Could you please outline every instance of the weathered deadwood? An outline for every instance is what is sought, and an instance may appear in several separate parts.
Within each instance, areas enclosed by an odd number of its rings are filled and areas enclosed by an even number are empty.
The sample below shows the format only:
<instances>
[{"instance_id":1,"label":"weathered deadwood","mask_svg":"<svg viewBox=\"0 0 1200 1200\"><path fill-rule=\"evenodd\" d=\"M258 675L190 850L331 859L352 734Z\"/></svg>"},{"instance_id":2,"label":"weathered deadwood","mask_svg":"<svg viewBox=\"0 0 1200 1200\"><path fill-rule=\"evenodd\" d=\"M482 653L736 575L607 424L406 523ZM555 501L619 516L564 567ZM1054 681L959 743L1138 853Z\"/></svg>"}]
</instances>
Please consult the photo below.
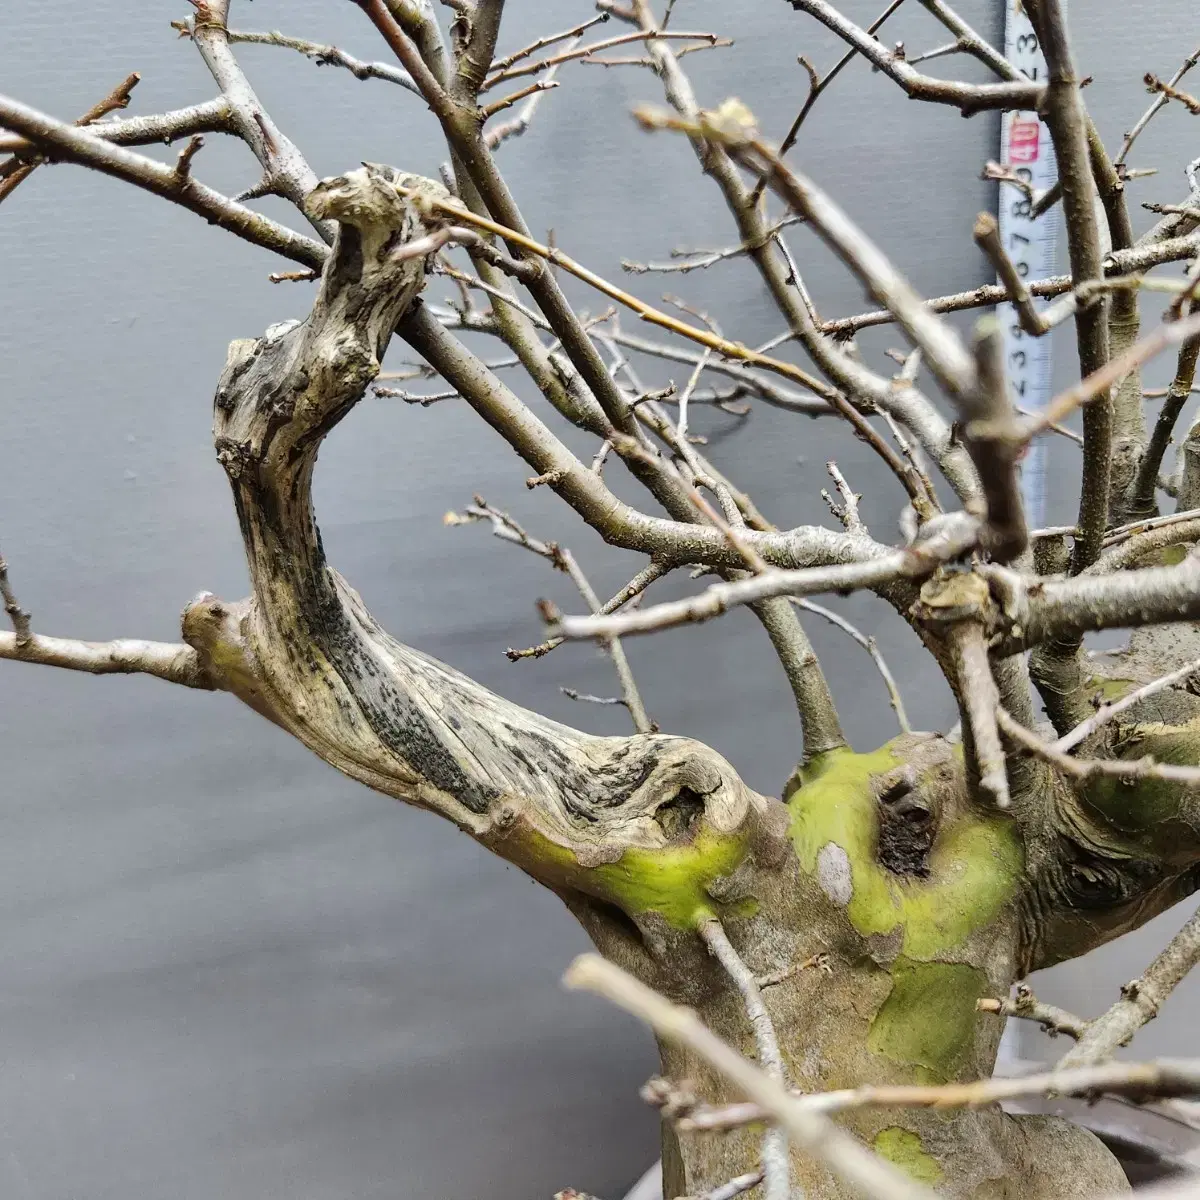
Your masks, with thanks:
<instances>
[{"instance_id":1,"label":"weathered deadwood","mask_svg":"<svg viewBox=\"0 0 1200 1200\"><path fill-rule=\"evenodd\" d=\"M376 374L391 332L424 285L425 256L412 250L434 220L420 202L422 190L447 195L434 183L372 165L320 184L305 202L312 219L338 221L338 234L310 316L271 327L261 339L233 343L215 398L215 447L233 488L254 591L249 599L232 605L204 595L184 613L184 636L223 685L340 770L382 792L435 810L552 886L576 888L636 911L638 881L628 860L621 880L601 868L620 862L627 851L677 850L693 878L687 902L703 910L705 880L732 869L749 851L752 833L778 805L752 792L716 752L685 738L657 735L605 738L581 733L505 701L452 669L391 638L372 618L361 599L327 562L312 509L311 483L321 441L361 398ZM395 185L418 190L416 197L399 195Z\"/></svg>"}]
</instances>

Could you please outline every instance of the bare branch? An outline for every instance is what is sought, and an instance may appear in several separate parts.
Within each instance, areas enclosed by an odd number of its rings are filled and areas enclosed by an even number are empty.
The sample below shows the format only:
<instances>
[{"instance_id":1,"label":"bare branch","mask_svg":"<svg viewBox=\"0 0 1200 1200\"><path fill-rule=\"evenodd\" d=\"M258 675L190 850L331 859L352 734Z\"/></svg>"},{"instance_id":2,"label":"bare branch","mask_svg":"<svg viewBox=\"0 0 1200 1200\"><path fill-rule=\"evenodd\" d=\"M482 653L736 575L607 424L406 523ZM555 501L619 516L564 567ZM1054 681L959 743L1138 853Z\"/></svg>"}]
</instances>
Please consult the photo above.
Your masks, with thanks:
<instances>
[{"instance_id":1,"label":"bare branch","mask_svg":"<svg viewBox=\"0 0 1200 1200\"><path fill-rule=\"evenodd\" d=\"M1124 1096L1141 1103L1156 1099L1193 1097L1200 1093L1200 1061L1175 1059L1144 1062L1110 1062L1094 1065L1058 1066L1049 1072L942 1085L894 1085L870 1086L804 1095L789 1093L794 1104L808 1112L831 1114L877 1108L976 1109L1015 1099L1038 1096L1081 1096L1094 1099L1104 1095ZM719 1108L696 1107L678 1122L681 1129L722 1131L771 1119L771 1114L761 1104L741 1103Z\"/></svg>"},{"instance_id":2,"label":"bare branch","mask_svg":"<svg viewBox=\"0 0 1200 1200\"><path fill-rule=\"evenodd\" d=\"M1040 85L1028 81L977 85L943 80L917 72L907 61L851 21L825 0L788 0L793 8L811 15L853 47L877 68L901 86L910 98L953 105L967 115L986 109L1034 110L1040 108L1044 90Z\"/></svg>"},{"instance_id":3,"label":"bare branch","mask_svg":"<svg viewBox=\"0 0 1200 1200\"><path fill-rule=\"evenodd\" d=\"M1162 517L1149 519L1115 530L1105 541L1106 551L1085 574L1098 575L1119 571L1143 562L1148 554L1166 547L1189 543L1200 538L1200 510L1189 509Z\"/></svg>"},{"instance_id":4,"label":"bare branch","mask_svg":"<svg viewBox=\"0 0 1200 1200\"><path fill-rule=\"evenodd\" d=\"M1124 251L1115 251L1104 258L1104 271L1109 277L1146 270L1170 262L1191 259L1200 251L1200 230L1184 235L1156 241L1148 241ZM926 301L927 306L934 313L956 312L1004 303L1009 297L1004 286L988 284L967 291L950 294ZM841 340L852 338L863 329L895 322L896 317L886 308L823 322L822 331ZM1070 275L1061 275L1031 282L1028 286L1032 295L1039 298L1051 298L1071 291L1074 286Z\"/></svg>"},{"instance_id":5,"label":"bare branch","mask_svg":"<svg viewBox=\"0 0 1200 1200\"><path fill-rule=\"evenodd\" d=\"M1075 285L1104 277L1103 255L1095 206L1086 116L1069 41L1065 15L1059 0L1039 0L1030 14L1039 35L1049 73L1044 115L1054 143L1063 197L1070 262ZM1084 454L1088 469L1084 472L1072 565L1074 574L1083 570L1097 559L1108 516L1113 446L1113 403L1107 386L1099 386L1095 394L1097 401L1084 412ZM1110 354L1106 307L1101 304L1079 309L1076 315L1077 344L1081 373L1088 377L1104 367Z\"/></svg>"},{"instance_id":6,"label":"bare branch","mask_svg":"<svg viewBox=\"0 0 1200 1200\"><path fill-rule=\"evenodd\" d=\"M1200 911L1191 917L1140 977L1123 986L1121 1000L1101 1016L1092 1021L1076 1045L1058 1064L1059 1070L1107 1060L1120 1046L1127 1044L1141 1027L1156 1016L1162 1004L1200 959Z\"/></svg>"},{"instance_id":7,"label":"bare branch","mask_svg":"<svg viewBox=\"0 0 1200 1200\"><path fill-rule=\"evenodd\" d=\"M733 1200L762 1183L764 1178L764 1172L761 1168L733 1178L725 1184L710 1191L696 1198L696 1200Z\"/></svg>"},{"instance_id":8,"label":"bare branch","mask_svg":"<svg viewBox=\"0 0 1200 1200\"><path fill-rule=\"evenodd\" d=\"M1037 1023L1051 1036L1064 1035L1077 1039L1081 1037L1088 1023L1061 1008L1039 1001L1030 987L1023 983L1017 986L1014 996L1003 999L979 999L976 1005L978 1011L1021 1018Z\"/></svg>"},{"instance_id":9,"label":"bare branch","mask_svg":"<svg viewBox=\"0 0 1200 1200\"><path fill-rule=\"evenodd\" d=\"M333 45L323 44L285 35L277 31L265 32L227 29L226 35L229 44L259 44L291 49L314 61L318 66L331 65L343 68L359 80L377 79L395 84L417 94L419 89L407 73L387 63L362 61ZM192 28L188 21L171 22L174 27L191 37Z\"/></svg>"},{"instance_id":10,"label":"bare branch","mask_svg":"<svg viewBox=\"0 0 1200 1200\"><path fill-rule=\"evenodd\" d=\"M1133 690L1120 699L1101 706L1093 716L1053 743L1053 750L1064 753L1077 746L1118 715L1144 700L1184 680L1200 671L1200 659L1197 659L1144 685Z\"/></svg>"},{"instance_id":11,"label":"bare branch","mask_svg":"<svg viewBox=\"0 0 1200 1200\"><path fill-rule=\"evenodd\" d=\"M978 787L1001 809L1008 808L1011 802L1004 753L1000 740L996 714L999 706L999 694L993 677L983 630L973 623L957 622L950 626L948 636L955 660L960 700L964 714L964 732L968 734L972 759L978 772Z\"/></svg>"},{"instance_id":12,"label":"bare branch","mask_svg":"<svg viewBox=\"0 0 1200 1200\"><path fill-rule=\"evenodd\" d=\"M907 734L913 732L911 727L897 683L880 650L875 638L865 635L855 626L839 614L822 605L804 598L793 598L792 602L802 609L816 614L844 631L866 650L871 657L887 689L890 704L895 713L901 732Z\"/></svg>"},{"instance_id":13,"label":"bare branch","mask_svg":"<svg viewBox=\"0 0 1200 1200\"><path fill-rule=\"evenodd\" d=\"M1010 655L1051 637L1066 637L1102 629L1200 619L1200 555L1194 552L1177 565L1140 568L1099 575L1086 574L1070 579L1040 579L1035 583L996 565L982 568L1001 603L1009 631L993 640L993 652Z\"/></svg>"},{"instance_id":14,"label":"bare branch","mask_svg":"<svg viewBox=\"0 0 1200 1200\"><path fill-rule=\"evenodd\" d=\"M480 113L482 120L486 121L500 112L510 108L522 100L556 88L560 86L556 80L543 80L535 82L481 108Z\"/></svg>"},{"instance_id":15,"label":"bare branch","mask_svg":"<svg viewBox=\"0 0 1200 1200\"><path fill-rule=\"evenodd\" d=\"M198 152L204 145L203 137L196 135L191 138L186 146L178 154L175 167L175 174L181 186L185 186L191 175L192 162Z\"/></svg>"},{"instance_id":16,"label":"bare branch","mask_svg":"<svg viewBox=\"0 0 1200 1200\"><path fill-rule=\"evenodd\" d=\"M1191 788L1200 788L1200 768L1160 763L1148 756L1138 759L1081 759L1060 752L1018 722L1001 707L996 712L1000 729L1024 751L1048 763L1069 778L1081 781L1104 777L1125 781L1132 781L1153 779L1178 784Z\"/></svg>"},{"instance_id":17,"label":"bare branch","mask_svg":"<svg viewBox=\"0 0 1200 1200\"><path fill-rule=\"evenodd\" d=\"M714 919L701 923L696 930L739 991L754 1034L759 1064L766 1076L786 1088L786 1074L776 1032L755 977L730 942L720 922ZM764 1200L791 1200L790 1175L786 1134L779 1126L771 1126L763 1137Z\"/></svg>"},{"instance_id":18,"label":"bare branch","mask_svg":"<svg viewBox=\"0 0 1200 1200\"><path fill-rule=\"evenodd\" d=\"M714 584L698 596L660 604L634 612L603 617L562 617L553 633L571 639L578 639L651 632L683 624L706 621L738 605L750 604L777 596L798 596L882 587L896 580L920 578L933 572L940 563L957 558L977 544L978 524L964 514L950 514L939 528L914 545L900 550L888 550L874 545L870 558L856 563L791 571L772 570L743 581ZM1200 598L1195 605L1200 612ZM761 543L756 539L755 550Z\"/></svg>"},{"instance_id":19,"label":"bare branch","mask_svg":"<svg viewBox=\"0 0 1200 1200\"><path fill-rule=\"evenodd\" d=\"M89 125L89 132L102 139L126 146L169 142L196 134L210 132L233 133L229 104L223 95L208 101L166 113L99 121ZM10 153L20 156L37 155L39 151L34 143L19 137L0 137L0 153Z\"/></svg>"},{"instance_id":20,"label":"bare branch","mask_svg":"<svg viewBox=\"0 0 1200 1200\"><path fill-rule=\"evenodd\" d=\"M0 96L0 124L19 133L55 157L84 165L133 184L189 209L239 237L311 267L319 267L327 256L325 246L280 225L191 178L181 181L173 168L60 121L7 97Z\"/></svg>"},{"instance_id":21,"label":"bare branch","mask_svg":"<svg viewBox=\"0 0 1200 1200\"><path fill-rule=\"evenodd\" d=\"M975 241L1001 279L1009 300L1017 313L1021 328L1032 336L1040 336L1048 330L1033 302L1032 294L1017 270L1016 265L1004 249L999 236L999 224L991 213L980 213L976 220L974 231Z\"/></svg>"},{"instance_id":22,"label":"bare branch","mask_svg":"<svg viewBox=\"0 0 1200 1200\"><path fill-rule=\"evenodd\" d=\"M1194 390L1198 358L1200 358L1200 334L1183 342L1178 352L1176 371L1172 381L1166 390L1165 400L1157 420L1148 446L1140 464L1131 492L1130 511L1138 515L1155 511L1154 498L1163 459L1170 444L1175 425L1189 397Z\"/></svg>"},{"instance_id":23,"label":"bare branch","mask_svg":"<svg viewBox=\"0 0 1200 1200\"><path fill-rule=\"evenodd\" d=\"M210 691L218 686L201 662L200 656L190 645L161 643L136 639L122 639L106 642L90 642L31 634L24 636L0 632L0 658L58 667L95 674L147 674L169 682Z\"/></svg>"},{"instance_id":24,"label":"bare branch","mask_svg":"<svg viewBox=\"0 0 1200 1200\"><path fill-rule=\"evenodd\" d=\"M1012 561L1026 549L1028 535L1020 491L1017 465L1020 452L1019 428L1011 404L1004 365L1003 341L998 320L994 316L979 320L973 347L976 365L977 390L961 398L962 408L967 419L963 434L964 441L980 479L986 503L986 519L981 535L981 545L998 562Z\"/></svg>"}]
</instances>

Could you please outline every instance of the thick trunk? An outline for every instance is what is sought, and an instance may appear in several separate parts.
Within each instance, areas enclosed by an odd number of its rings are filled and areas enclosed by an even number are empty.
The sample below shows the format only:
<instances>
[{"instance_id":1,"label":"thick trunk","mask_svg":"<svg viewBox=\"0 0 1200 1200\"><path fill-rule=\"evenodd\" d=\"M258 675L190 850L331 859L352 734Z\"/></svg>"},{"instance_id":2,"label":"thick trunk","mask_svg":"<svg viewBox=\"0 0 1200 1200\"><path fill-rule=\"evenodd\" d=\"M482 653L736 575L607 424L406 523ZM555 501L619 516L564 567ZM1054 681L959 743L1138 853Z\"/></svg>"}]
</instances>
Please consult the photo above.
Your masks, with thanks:
<instances>
[{"instance_id":1,"label":"thick trunk","mask_svg":"<svg viewBox=\"0 0 1200 1200\"><path fill-rule=\"evenodd\" d=\"M1016 795L1014 815L993 812L971 800L959 750L941 738L916 735L866 755L836 750L796 774L788 793L792 855L781 868L763 870L750 860L720 884L730 938L757 978L780 1039L789 1083L807 1093L873 1084L932 1084L985 1079L994 1066L1003 1020L976 1008L980 999L1005 996L1030 970L1082 952L1147 920L1194 888L1195 825L1185 804L1175 809L1180 821L1160 827L1161 811L1135 826L1139 811L1119 788L1077 795L1038 770L1030 793ZM1068 1122L1043 1116L1011 1116L994 1107L978 1111L864 1108L838 1119L873 1149L946 1196L1080 1198L1125 1190L1124 1176L1115 1158L1092 1134ZM737 992L696 939L671 939L670 955L621 935L605 914L577 911L603 953L698 1011L707 1024L749 1057L756 1056L752 1029ZM761 1131L681 1132L664 1120L666 1196L698 1196L759 1163ZM702 1101L718 1105L742 1098L685 1046L661 1044L663 1073ZM793 1179L811 1198L855 1195L813 1158L793 1151ZM1054 817L1041 828L1022 823L1021 812L1036 796ZM1196 760L1195 735L1184 726L1163 738L1193 738L1186 753Z\"/></svg>"},{"instance_id":2,"label":"thick trunk","mask_svg":"<svg viewBox=\"0 0 1200 1200\"><path fill-rule=\"evenodd\" d=\"M872 1084L926 1084L979 1079L991 1074L1002 1029L1001 1021L976 1011L977 1000L1006 994L1028 968L1024 918L1029 872L1015 819L980 810L968 798L959 753L941 738L916 736L866 756L836 751L796 775L789 796L793 857L782 871L734 876L728 886L754 913L726 921L731 937L757 977L780 1038L790 1083L807 1093ZM844 1115L843 1124L869 1145L919 1179L952 1196L1085 1196L1123 1188L1123 1176L1114 1158L1087 1132L1056 1119L1010 1117L995 1109L953 1112L870 1109ZM665 1195L698 1195L757 1164L759 1133L680 1133L664 1121ZM737 992L698 948L675 962L674 980L652 979L697 1009L708 1025L753 1058L753 1035ZM662 1044L663 1073L711 1104L737 1100L726 1083L684 1047ZM793 1176L809 1198L853 1195L812 1158L793 1153ZM592 924L601 951L642 974L645 960Z\"/></svg>"}]
</instances>

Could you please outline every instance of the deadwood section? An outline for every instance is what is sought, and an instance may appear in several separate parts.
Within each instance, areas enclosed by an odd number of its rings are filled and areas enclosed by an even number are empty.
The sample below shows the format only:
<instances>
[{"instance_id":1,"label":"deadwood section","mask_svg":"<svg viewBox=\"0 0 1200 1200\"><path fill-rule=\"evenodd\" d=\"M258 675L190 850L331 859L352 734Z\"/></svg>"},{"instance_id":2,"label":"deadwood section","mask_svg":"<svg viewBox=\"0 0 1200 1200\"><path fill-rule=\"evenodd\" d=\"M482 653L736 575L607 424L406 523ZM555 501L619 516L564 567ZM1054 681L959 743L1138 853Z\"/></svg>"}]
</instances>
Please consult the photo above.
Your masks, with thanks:
<instances>
[{"instance_id":1,"label":"deadwood section","mask_svg":"<svg viewBox=\"0 0 1200 1200\"><path fill-rule=\"evenodd\" d=\"M623 906L636 907L637 872L627 858L620 881L604 868L633 853L673 848L683 877L681 920L704 916L706 878L731 869L745 853L752 828L769 803L750 792L718 754L686 739L666 736L591 737L511 705L453 670L388 637L367 612L359 597L326 562L312 511L311 482L321 440L356 404L376 374L392 329L424 285L425 257L407 251L428 233L412 192L441 186L382 168L364 168L318 185L306 202L312 219L338 221L337 238L309 319L274 327L258 340L234 343L216 395L216 447L233 488L253 584L252 598L233 606L205 596L185 613L185 635L226 688L293 734L329 763L378 790L437 811L553 887L577 888Z\"/></svg>"}]
</instances>

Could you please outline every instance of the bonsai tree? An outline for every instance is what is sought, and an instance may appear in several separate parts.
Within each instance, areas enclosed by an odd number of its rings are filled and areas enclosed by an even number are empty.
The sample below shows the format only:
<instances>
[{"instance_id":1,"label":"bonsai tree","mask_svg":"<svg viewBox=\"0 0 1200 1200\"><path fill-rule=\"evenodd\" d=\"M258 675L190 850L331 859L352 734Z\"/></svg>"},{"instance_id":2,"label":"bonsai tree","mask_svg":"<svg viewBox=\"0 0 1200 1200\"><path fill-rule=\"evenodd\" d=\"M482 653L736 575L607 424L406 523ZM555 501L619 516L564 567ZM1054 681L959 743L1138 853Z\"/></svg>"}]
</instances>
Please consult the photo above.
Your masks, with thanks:
<instances>
[{"instance_id":1,"label":"bonsai tree","mask_svg":"<svg viewBox=\"0 0 1200 1200\"><path fill-rule=\"evenodd\" d=\"M1200 582L1200 425L1184 439L1177 471L1163 461L1194 381L1200 337L1200 181L1135 239L1126 191L1127 157L1140 129L1166 104L1200 109L1179 83L1147 76L1154 103L1113 155L1090 122L1060 0L1025 0L1049 70L1045 80L1025 77L941 0L919 0L953 39L931 57L972 56L995 76L984 84L931 73L823 0L780 4L781 36L814 20L846 41L846 57L823 76L809 63L810 90L789 130L768 130L732 95L696 96L683 56L721 43L721 31L679 30L669 0L598 0L593 17L500 56L502 0L355 0L383 62L278 34L232 30L228 0L195 0L178 24L214 77L216 98L159 115L123 116L136 75L73 124L0 97L0 200L44 161L75 162L144 188L292 264L275 278L311 288L308 315L233 343L215 384L214 449L231 487L252 583L247 599L201 594L184 609L180 643L84 642L35 631L0 565L11 632L0 633L0 657L95 673L136 673L229 695L368 787L439 814L560 896L600 952L574 965L568 982L602 992L655 1025L664 1072L647 1093L662 1109L666 1196L804 1195L1085 1197L1125 1188L1117 1161L1089 1132L1053 1118L1007 1116L995 1101L1018 1093L1180 1095L1200 1093L1200 1067L1110 1061L1200 955L1200 921L1193 919L1106 1014L1083 1021L1013 988L1030 973L1128 933L1200 885ZM596 639L611 655L634 732L597 737L517 707L385 632L325 555L311 499L320 444L373 387L394 339L446 396L473 409L526 465L528 487L552 490L607 543L646 555L646 565L611 599L596 594L573 556L480 500L462 514L566 571L582 594L582 616L543 606L545 641L511 656L539 659L567 639ZM730 212L729 250L757 270L784 330L757 350L738 340L735 316L652 302L533 237L498 162L567 63L633 57L657 73L664 105L637 111L647 136L685 138ZM1030 281L986 214L974 234L1002 282L932 299L918 295L874 242L788 155L798 130L842 66L857 55L914 99L963 111L1040 111L1054 141L1060 181L1041 196L1008 163L989 166L1007 202L1063 211L1071 273ZM622 640L741 607L750 607L778 656L801 718L795 772L774 797L753 792L717 749L656 728L639 698ZM264 42L419 93L445 138L447 162L440 181L369 163L322 181L259 100L234 55L238 42ZM902 733L880 747L850 747L800 617L846 621L808 597L863 589L884 599L935 659L961 711L960 731L913 732L882 659ZM831 527L777 528L689 433L689 406L768 403L846 423L879 460L875 479L849 482L832 463ZM1083 471L1075 524L1028 530L1018 485L1019 460L1032 439L1052 434L1081 409ZM1078 382L1033 414L1011 402L1001 319L1032 340L1069 321L1078 340ZM875 310L834 320L821 316L785 237L792 223L806 222L874 298ZM1077 1040L1051 1076L990 1080L1005 1017L1028 1017ZM200 182L205 135L240 137L261 164L261 181L234 199ZM863 525L853 484L869 482L905 505L905 539L879 538ZM458 334L493 336L547 403L536 412ZM1139 367L1164 351L1178 358L1151 432ZM892 323L909 344L899 368L856 349L859 330ZM678 387L646 389L626 351L682 363ZM564 298L561 275L586 283L612 309L587 318ZM1132 629L1124 649L1098 655L1083 648L1090 630ZM670 573L698 579L685 599L641 602ZM295 229L249 207L268 193L295 204ZM1156 290L1166 312L1144 333L1138 300ZM182 142L167 164L130 147ZM980 310L967 339L943 313ZM438 275L460 288L454 305L433 300ZM653 334L625 334L616 313L632 312ZM606 459L628 468L618 491Z\"/></svg>"}]
</instances>

